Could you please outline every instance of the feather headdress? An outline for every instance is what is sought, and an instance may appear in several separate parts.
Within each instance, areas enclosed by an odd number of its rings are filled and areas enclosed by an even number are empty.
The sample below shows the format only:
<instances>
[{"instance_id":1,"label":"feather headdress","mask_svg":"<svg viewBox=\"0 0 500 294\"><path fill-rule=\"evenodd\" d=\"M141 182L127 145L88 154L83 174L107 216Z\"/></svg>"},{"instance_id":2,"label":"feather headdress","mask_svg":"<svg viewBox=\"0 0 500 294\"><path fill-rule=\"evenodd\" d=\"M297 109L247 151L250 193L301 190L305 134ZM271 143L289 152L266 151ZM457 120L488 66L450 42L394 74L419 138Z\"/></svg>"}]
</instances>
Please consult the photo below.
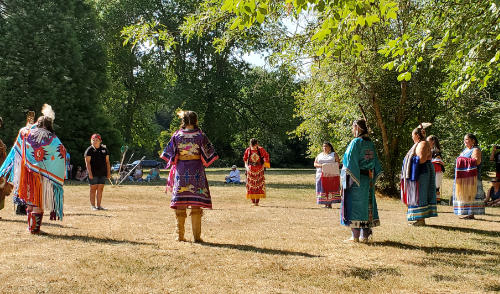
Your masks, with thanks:
<instances>
[{"instance_id":1,"label":"feather headdress","mask_svg":"<svg viewBox=\"0 0 500 294\"><path fill-rule=\"evenodd\" d=\"M185 111L183 110L179 110L177 113L178 116L181 120L183 118Z\"/></svg>"},{"instance_id":2,"label":"feather headdress","mask_svg":"<svg viewBox=\"0 0 500 294\"><path fill-rule=\"evenodd\" d=\"M425 129L433 124L431 123L424 122L420 123L419 127L423 129Z\"/></svg>"},{"instance_id":3,"label":"feather headdress","mask_svg":"<svg viewBox=\"0 0 500 294\"><path fill-rule=\"evenodd\" d=\"M47 117L51 118L53 122L55 119L55 113L50 105L46 104L44 104L42 108L42 114Z\"/></svg>"}]
</instances>

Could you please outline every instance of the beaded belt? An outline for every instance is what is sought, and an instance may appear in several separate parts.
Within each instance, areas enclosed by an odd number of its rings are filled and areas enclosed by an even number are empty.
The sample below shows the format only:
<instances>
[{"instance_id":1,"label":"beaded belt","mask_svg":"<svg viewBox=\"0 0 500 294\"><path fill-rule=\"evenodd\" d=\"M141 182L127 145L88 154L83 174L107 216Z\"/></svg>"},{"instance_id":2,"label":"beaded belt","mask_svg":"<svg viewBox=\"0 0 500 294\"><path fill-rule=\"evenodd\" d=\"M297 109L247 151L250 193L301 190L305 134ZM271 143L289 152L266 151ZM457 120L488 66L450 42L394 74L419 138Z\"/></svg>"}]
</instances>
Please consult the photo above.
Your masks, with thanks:
<instances>
[{"instance_id":1,"label":"beaded belt","mask_svg":"<svg viewBox=\"0 0 500 294\"><path fill-rule=\"evenodd\" d=\"M197 160L201 158L201 156L199 155L179 155L179 160Z\"/></svg>"}]
</instances>

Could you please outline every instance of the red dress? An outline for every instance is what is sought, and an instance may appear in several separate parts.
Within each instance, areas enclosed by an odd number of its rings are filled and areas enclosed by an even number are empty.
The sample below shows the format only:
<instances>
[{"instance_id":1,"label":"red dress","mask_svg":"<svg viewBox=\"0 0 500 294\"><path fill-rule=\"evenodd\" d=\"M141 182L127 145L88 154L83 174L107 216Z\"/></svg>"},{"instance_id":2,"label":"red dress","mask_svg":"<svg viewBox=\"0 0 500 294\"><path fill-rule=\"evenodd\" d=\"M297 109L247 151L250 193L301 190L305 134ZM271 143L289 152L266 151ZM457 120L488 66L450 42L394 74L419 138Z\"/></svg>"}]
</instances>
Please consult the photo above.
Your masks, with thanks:
<instances>
[{"instance_id":1,"label":"red dress","mask_svg":"<svg viewBox=\"0 0 500 294\"><path fill-rule=\"evenodd\" d=\"M247 172L247 180L246 187L247 191L246 198L249 199L256 199L265 198L266 195L265 190L265 185L264 168L270 168L269 155L262 146L257 148L259 149L253 150L249 147L245 151L243 159L245 163L248 167Z\"/></svg>"}]
</instances>

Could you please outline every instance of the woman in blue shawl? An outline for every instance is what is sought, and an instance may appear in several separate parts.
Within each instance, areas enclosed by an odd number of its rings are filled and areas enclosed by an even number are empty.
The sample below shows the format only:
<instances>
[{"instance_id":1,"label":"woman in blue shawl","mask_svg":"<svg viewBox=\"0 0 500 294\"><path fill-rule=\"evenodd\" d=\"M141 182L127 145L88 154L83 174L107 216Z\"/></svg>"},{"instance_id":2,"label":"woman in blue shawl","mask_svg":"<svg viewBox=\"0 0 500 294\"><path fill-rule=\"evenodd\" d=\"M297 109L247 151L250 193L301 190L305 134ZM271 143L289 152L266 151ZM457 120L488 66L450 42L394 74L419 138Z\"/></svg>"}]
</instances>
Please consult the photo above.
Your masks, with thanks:
<instances>
[{"instance_id":1,"label":"woman in blue shawl","mask_svg":"<svg viewBox=\"0 0 500 294\"><path fill-rule=\"evenodd\" d=\"M55 116L50 105L45 104L42 110L43 116L39 117L35 125L27 127L21 129L12 149L0 169L0 177L7 177L9 182L13 184L14 195L20 198L22 202L27 204L28 228L32 234L39 234L44 211L51 211L50 219L55 220L57 216L61 221L63 217L63 186L66 173L67 153L65 148L54 132L53 123Z\"/></svg>"},{"instance_id":2,"label":"woman in blue shawl","mask_svg":"<svg viewBox=\"0 0 500 294\"><path fill-rule=\"evenodd\" d=\"M352 231L352 237L348 240L354 242L367 242L372 235L372 227L379 226L380 224L375 196L375 182L382 172L374 144L368 136L368 131L365 120L357 120L353 122L352 131L355 138L350 143L345 152L343 159L343 166L341 174L342 184L341 224L350 227Z\"/></svg>"}]
</instances>

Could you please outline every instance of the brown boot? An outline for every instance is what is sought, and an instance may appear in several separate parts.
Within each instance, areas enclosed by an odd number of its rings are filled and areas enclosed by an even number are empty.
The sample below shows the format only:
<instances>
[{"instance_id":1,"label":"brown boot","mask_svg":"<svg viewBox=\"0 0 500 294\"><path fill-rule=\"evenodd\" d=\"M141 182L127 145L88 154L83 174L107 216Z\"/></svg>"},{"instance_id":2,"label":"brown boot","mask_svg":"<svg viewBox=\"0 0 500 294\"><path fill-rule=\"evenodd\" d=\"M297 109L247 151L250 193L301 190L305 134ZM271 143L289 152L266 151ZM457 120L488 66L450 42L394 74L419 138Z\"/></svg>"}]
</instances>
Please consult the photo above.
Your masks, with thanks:
<instances>
[{"instance_id":1,"label":"brown boot","mask_svg":"<svg viewBox=\"0 0 500 294\"><path fill-rule=\"evenodd\" d=\"M201 218L203 213L201 208L197 207L198 208L193 208L191 209L191 213L192 229L194 238L194 242L204 242L201 238Z\"/></svg>"},{"instance_id":2,"label":"brown boot","mask_svg":"<svg viewBox=\"0 0 500 294\"><path fill-rule=\"evenodd\" d=\"M186 241L185 237L184 239L185 227L185 221L187 216L186 209L175 209L177 226L176 230L177 238L176 240L179 241Z\"/></svg>"}]
</instances>

